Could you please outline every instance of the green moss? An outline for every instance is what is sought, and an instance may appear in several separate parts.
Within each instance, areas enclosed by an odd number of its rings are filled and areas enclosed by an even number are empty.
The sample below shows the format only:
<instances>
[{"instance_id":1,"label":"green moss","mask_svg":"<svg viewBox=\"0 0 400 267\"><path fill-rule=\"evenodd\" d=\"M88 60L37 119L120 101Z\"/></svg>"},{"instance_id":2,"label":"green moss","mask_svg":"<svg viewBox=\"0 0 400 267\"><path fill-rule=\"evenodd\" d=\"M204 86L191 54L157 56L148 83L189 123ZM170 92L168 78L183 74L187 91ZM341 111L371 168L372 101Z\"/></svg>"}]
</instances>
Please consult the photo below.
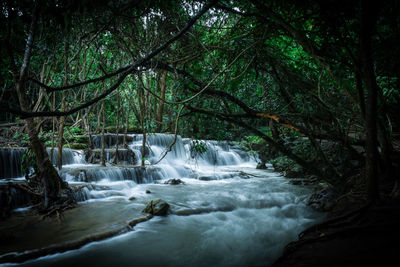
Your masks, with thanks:
<instances>
[{"instance_id":1,"label":"green moss","mask_svg":"<svg viewBox=\"0 0 400 267\"><path fill-rule=\"evenodd\" d=\"M71 144L66 144L65 143L64 148L79 149L84 149L88 148L88 145L84 143L69 143Z\"/></svg>"},{"instance_id":2,"label":"green moss","mask_svg":"<svg viewBox=\"0 0 400 267\"><path fill-rule=\"evenodd\" d=\"M142 133L142 129L137 127L132 126L128 128L128 133ZM116 126L108 126L107 128L106 126L106 131L110 133L115 133L117 128ZM119 129L119 133L123 134L125 132L125 128L124 127L120 127Z\"/></svg>"}]
</instances>

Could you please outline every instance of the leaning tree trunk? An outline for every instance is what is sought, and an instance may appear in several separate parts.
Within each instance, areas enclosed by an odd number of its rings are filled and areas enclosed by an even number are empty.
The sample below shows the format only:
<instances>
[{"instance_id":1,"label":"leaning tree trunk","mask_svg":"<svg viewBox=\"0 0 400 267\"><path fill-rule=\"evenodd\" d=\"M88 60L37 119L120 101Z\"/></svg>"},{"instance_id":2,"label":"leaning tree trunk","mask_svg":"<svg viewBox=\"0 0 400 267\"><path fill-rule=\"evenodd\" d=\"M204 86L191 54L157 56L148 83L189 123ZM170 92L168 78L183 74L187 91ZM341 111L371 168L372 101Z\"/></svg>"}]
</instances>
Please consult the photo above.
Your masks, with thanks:
<instances>
[{"instance_id":1,"label":"leaning tree trunk","mask_svg":"<svg viewBox=\"0 0 400 267\"><path fill-rule=\"evenodd\" d=\"M61 187L63 184L61 178L49 159L48 154L43 144L38 137L37 126L34 118L28 118L26 121L30 146L36 158L36 161L39 168L39 176L41 181L44 198L44 208L46 209L50 207L53 203L59 199L60 195ZM21 110L27 112L31 112L26 86L28 69L30 64L31 55L33 44L34 35L37 19L38 11L38 7L35 6L26 44L23 61L19 72L14 68L13 73L16 90Z\"/></svg>"},{"instance_id":2,"label":"leaning tree trunk","mask_svg":"<svg viewBox=\"0 0 400 267\"><path fill-rule=\"evenodd\" d=\"M26 119L27 123L27 127L30 147L36 158L37 164L39 168L40 173L37 175L40 177L44 195L44 208L47 208L53 204L60 196L60 192L62 184L63 184L61 178L51 162L45 147L38 137L37 126L34 118ZM20 104L21 110L26 111L30 111L29 106L28 96L25 89L25 81L21 81L16 84L16 88Z\"/></svg>"}]
</instances>

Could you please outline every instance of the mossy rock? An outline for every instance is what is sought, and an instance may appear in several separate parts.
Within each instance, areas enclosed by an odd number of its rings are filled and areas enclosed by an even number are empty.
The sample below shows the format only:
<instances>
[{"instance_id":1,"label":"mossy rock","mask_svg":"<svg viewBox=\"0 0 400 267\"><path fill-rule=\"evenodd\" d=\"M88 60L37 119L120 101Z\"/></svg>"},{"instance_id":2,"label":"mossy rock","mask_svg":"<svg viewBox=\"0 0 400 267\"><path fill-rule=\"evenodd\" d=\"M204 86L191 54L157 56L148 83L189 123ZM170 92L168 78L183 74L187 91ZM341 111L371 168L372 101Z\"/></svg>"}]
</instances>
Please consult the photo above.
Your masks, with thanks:
<instances>
[{"instance_id":1,"label":"mossy rock","mask_svg":"<svg viewBox=\"0 0 400 267\"><path fill-rule=\"evenodd\" d=\"M85 143L69 143L71 144L66 144L65 143L64 148L79 149L87 149L88 147L89 146Z\"/></svg>"},{"instance_id":2,"label":"mossy rock","mask_svg":"<svg viewBox=\"0 0 400 267\"><path fill-rule=\"evenodd\" d=\"M256 167L256 169L267 169L266 163L264 162L259 162Z\"/></svg>"},{"instance_id":3,"label":"mossy rock","mask_svg":"<svg viewBox=\"0 0 400 267\"><path fill-rule=\"evenodd\" d=\"M300 176L305 173L304 172L303 168L292 160L287 157L283 156L281 156L270 161L272 164L275 170L276 171L281 172L285 171L286 172L291 172L293 175L289 175L287 176L291 176L295 175L296 176Z\"/></svg>"},{"instance_id":4,"label":"mossy rock","mask_svg":"<svg viewBox=\"0 0 400 267\"><path fill-rule=\"evenodd\" d=\"M72 135L68 135L67 134L66 139L68 142L79 143L88 143L89 141L89 137L86 135L76 135L70 136Z\"/></svg>"},{"instance_id":5,"label":"mossy rock","mask_svg":"<svg viewBox=\"0 0 400 267\"><path fill-rule=\"evenodd\" d=\"M134 126L130 127L127 130L128 133L138 134L142 133L142 129L137 127L132 127ZM110 133L116 133L117 126L109 126L107 128L106 126L106 131ZM119 133L123 134L125 131L125 127L120 127L119 129Z\"/></svg>"},{"instance_id":6,"label":"mossy rock","mask_svg":"<svg viewBox=\"0 0 400 267\"><path fill-rule=\"evenodd\" d=\"M146 207L143 211L144 213L148 213L152 215L159 216L166 216L168 212L169 206L169 204L161 199L159 198L157 198L147 202Z\"/></svg>"}]
</instances>

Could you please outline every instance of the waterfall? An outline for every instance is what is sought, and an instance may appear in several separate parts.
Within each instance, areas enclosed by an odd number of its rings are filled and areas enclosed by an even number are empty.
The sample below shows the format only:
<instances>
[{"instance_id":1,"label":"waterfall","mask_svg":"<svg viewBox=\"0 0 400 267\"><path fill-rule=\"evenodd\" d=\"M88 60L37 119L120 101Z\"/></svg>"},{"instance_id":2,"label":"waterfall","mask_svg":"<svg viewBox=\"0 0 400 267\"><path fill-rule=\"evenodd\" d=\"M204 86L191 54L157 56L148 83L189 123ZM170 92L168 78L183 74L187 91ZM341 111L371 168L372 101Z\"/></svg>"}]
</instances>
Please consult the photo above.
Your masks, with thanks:
<instances>
[{"instance_id":1,"label":"waterfall","mask_svg":"<svg viewBox=\"0 0 400 267\"><path fill-rule=\"evenodd\" d=\"M65 167L62 171L62 178L67 181L84 182L98 182L103 180L114 181L119 181L130 180L138 184L141 183L151 183L157 180L168 178L172 178L161 168L156 166L152 166L144 168L139 167L129 168L112 166L108 167L94 166L89 166L85 168L72 168Z\"/></svg>"},{"instance_id":2,"label":"waterfall","mask_svg":"<svg viewBox=\"0 0 400 267\"><path fill-rule=\"evenodd\" d=\"M24 175L21 170L22 160L23 156L26 152L26 148L0 148L0 179L11 178L16 178L21 177ZM83 152L66 148L63 148L63 158L62 163L63 165L78 164L87 164L83 157ZM54 147L52 162L56 164L58 157L58 149ZM48 154L50 155L51 148L46 148Z\"/></svg>"},{"instance_id":3,"label":"waterfall","mask_svg":"<svg viewBox=\"0 0 400 267\"><path fill-rule=\"evenodd\" d=\"M231 167L240 165L244 163L255 163L250 158L249 154L240 147L224 142L209 140L196 141L203 144L206 150L194 157L191 151L194 140L177 136L176 141L162 161L153 166L165 153L175 138L173 134L148 134L144 157L146 161L145 167L141 168L142 154L142 146L143 134L131 134L126 137L128 148L118 148L118 165L112 165L116 155L117 136L113 134L105 134L105 141L107 166L100 166L101 158L101 135L93 135L93 141L94 149L82 151L64 148L62 161L63 167L60 174L63 179L73 185L86 184L108 185L122 182L131 187L138 184L156 183L161 180L168 179L183 179L192 178L205 181L225 179L239 177L240 173L233 171ZM21 177L21 163L25 149L0 149L1 163L1 178L14 178ZM77 199L81 201L118 194L118 190L114 192L105 189L99 193L92 187L87 187L78 190L76 194ZM58 160L58 149L54 148L52 159L54 165ZM120 134L118 143L122 144L124 136ZM51 148L47 148L47 153L51 154Z\"/></svg>"},{"instance_id":4,"label":"waterfall","mask_svg":"<svg viewBox=\"0 0 400 267\"><path fill-rule=\"evenodd\" d=\"M22 161L22 157L24 154L26 150L25 148L0 148L0 179L8 178L12 178L19 177L23 176L21 169Z\"/></svg>"},{"instance_id":5,"label":"waterfall","mask_svg":"<svg viewBox=\"0 0 400 267\"><path fill-rule=\"evenodd\" d=\"M73 150L68 148L63 148L62 151L62 165L77 164L85 164L86 162L83 158L82 152L77 150ZM52 159L53 164L56 165L58 161L58 148L54 148ZM47 152L50 157L51 152L51 148L46 148Z\"/></svg>"},{"instance_id":6,"label":"waterfall","mask_svg":"<svg viewBox=\"0 0 400 267\"><path fill-rule=\"evenodd\" d=\"M93 140L94 150L84 152L67 148L63 148L63 157L62 162L63 166L78 165L77 167L65 168L67 172L73 173L68 176L70 181L84 181L88 182L97 181L104 179L108 179L112 181L127 180L131 180L137 183L150 183L160 179L175 178L184 178L186 177L208 179L218 179L230 177L232 175L222 175L204 178L208 176L203 173L194 174L192 167L200 165L209 167L235 165L251 161L248 153L236 146L230 145L229 143L209 140L202 141L207 149L205 153L201 154L196 158L191 157L190 149L192 144L192 140L178 136L176 141L171 150L159 164L151 167L147 166L146 169L136 168L125 168L121 166L106 167L100 168L92 168L93 164L99 164L101 159L101 135L93 135ZM21 169L22 157L25 152L26 148L0 148L0 155L1 163L0 178L14 178L23 176ZM144 157L149 165L158 161L162 157L169 146L173 141L175 137L171 134L148 134ZM127 135L128 145L128 149L119 148L118 155L119 160L118 164L126 166L141 165L142 154L142 143L143 137L141 134ZM107 162L113 162L115 156L115 149L117 138L115 134L105 134L106 158ZM52 159L53 164L56 164L58 160L58 148L54 148ZM83 167L88 169L85 172L85 176L79 171L80 175L76 175L77 169ZM119 135L119 143L122 144L123 140L123 135ZM47 148L48 155L51 155L51 148ZM62 174L65 179L67 174L63 170Z\"/></svg>"}]
</instances>

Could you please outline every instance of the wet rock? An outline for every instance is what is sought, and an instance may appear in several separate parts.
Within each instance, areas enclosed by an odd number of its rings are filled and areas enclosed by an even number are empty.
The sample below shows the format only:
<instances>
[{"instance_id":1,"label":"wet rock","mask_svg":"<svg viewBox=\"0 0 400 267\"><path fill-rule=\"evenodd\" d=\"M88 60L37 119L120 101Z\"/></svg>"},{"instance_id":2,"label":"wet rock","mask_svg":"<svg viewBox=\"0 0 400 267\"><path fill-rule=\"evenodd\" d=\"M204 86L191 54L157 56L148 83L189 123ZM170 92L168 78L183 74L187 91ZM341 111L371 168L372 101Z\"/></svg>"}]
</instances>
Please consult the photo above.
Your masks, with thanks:
<instances>
[{"instance_id":1,"label":"wet rock","mask_svg":"<svg viewBox=\"0 0 400 267\"><path fill-rule=\"evenodd\" d=\"M118 164L123 165L134 165L137 163L137 159L135 153L131 149L119 148L118 151ZM100 164L101 162L101 158L102 150L100 149L93 149L91 150L85 150L85 157L87 162L89 163L96 164ZM110 162L114 162L116 154L116 150L114 149L105 149L105 155L106 161Z\"/></svg>"},{"instance_id":2,"label":"wet rock","mask_svg":"<svg viewBox=\"0 0 400 267\"><path fill-rule=\"evenodd\" d=\"M117 140L117 135L115 134L108 133L104 135L104 143L106 148L112 148L116 146ZM101 143L102 135L100 134L98 135L92 135L92 139L93 147L99 149L102 147L102 141ZM123 134L119 134L118 137L118 142L121 146L122 147L124 136ZM133 141L133 137L129 135L126 136L126 141L129 142Z\"/></svg>"},{"instance_id":3,"label":"wet rock","mask_svg":"<svg viewBox=\"0 0 400 267\"><path fill-rule=\"evenodd\" d=\"M302 179L293 179L295 180L290 180L290 184L297 185L304 185L304 180Z\"/></svg>"},{"instance_id":4,"label":"wet rock","mask_svg":"<svg viewBox=\"0 0 400 267\"><path fill-rule=\"evenodd\" d=\"M137 200L136 199L136 197L133 196L128 199L131 201Z\"/></svg>"},{"instance_id":5,"label":"wet rock","mask_svg":"<svg viewBox=\"0 0 400 267\"><path fill-rule=\"evenodd\" d=\"M315 210L324 212L332 210L336 203L336 195L334 190L332 186L326 183L319 183L316 189L312 195L308 198L307 203L310 206Z\"/></svg>"},{"instance_id":6,"label":"wet rock","mask_svg":"<svg viewBox=\"0 0 400 267\"><path fill-rule=\"evenodd\" d=\"M265 162L259 162L256 167L256 169L267 169L267 165L266 167Z\"/></svg>"},{"instance_id":7,"label":"wet rock","mask_svg":"<svg viewBox=\"0 0 400 267\"><path fill-rule=\"evenodd\" d=\"M66 144L65 143L64 148L77 149L87 149L88 147L89 146L85 143L69 143L71 144Z\"/></svg>"},{"instance_id":8,"label":"wet rock","mask_svg":"<svg viewBox=\"0 0 400 267\"><path fill-rule=\"evenodd\" d=\"M317 179L312 177L309 177L305 178L298 178L290 179L289 183L295 185L299 185L303 186L314 185L317 181L315 180Z\"/></svg>"},{"instance_id":9,"label":"wet rock","mask_svg":"<svg viewBox=\"0 0 400 267\"><path fill-rule=\"evenodd\" d=\"M142 211L145 213L148 213L152 215L159 216L166 216L168 212L169 208L169 204L161 199L159 198L157 198L150 201L146 204L146 208Z\"/></svg>"},{"instance_id":10,"label":"wet rock","mask_svg":"<svg viewBox=\"0 0 400 267\"><path fill-rule=\"evenodd\" d=\"M288 170L284 171L284 176L287 178L294 178L301 177L303 174L300 172L299 172L292 170Z\"/></svg>"},{"instance_id":11,"label":"wet rock","mask_svg":"<svg viewBox=\"0 0 400 267\"><path fill-rule=\"evenodd\" d=\"M85 201L89 199L90 193L89 191L93 189L90 185L73 185L71 187L74 198L77 202Z\"/></svg>"},{"instance_id":12,"label":"wet rock","mask_svg":"<svg viewBox=\"0 0 400 267\"><path fill-rule=\"evenodd\" d=\"M146 190L146 194L151 194L151 191L150 190Z\"/></svg>"},{"instance_id":13,"label":"wet rock","mask_svg":"<svg viewBox=\"0 0 400 267\"><path fill-rule=\"evenodd\" d=\"M175 185L184 184L184 182L182 180L178 179L170 179L165 182L163 183L166 184Z\"/></svg>"},{"instance_id":14,"label":"wet rock","mask_svg":"<svg viewBox=\"0 0 400 267\"><path fill-rule=\"evenodd\" d=\"M201 176L197 178L200 180L205 181L207 181L215 180L217 179L212 176Z\"/></svg>"}]
</instances>

